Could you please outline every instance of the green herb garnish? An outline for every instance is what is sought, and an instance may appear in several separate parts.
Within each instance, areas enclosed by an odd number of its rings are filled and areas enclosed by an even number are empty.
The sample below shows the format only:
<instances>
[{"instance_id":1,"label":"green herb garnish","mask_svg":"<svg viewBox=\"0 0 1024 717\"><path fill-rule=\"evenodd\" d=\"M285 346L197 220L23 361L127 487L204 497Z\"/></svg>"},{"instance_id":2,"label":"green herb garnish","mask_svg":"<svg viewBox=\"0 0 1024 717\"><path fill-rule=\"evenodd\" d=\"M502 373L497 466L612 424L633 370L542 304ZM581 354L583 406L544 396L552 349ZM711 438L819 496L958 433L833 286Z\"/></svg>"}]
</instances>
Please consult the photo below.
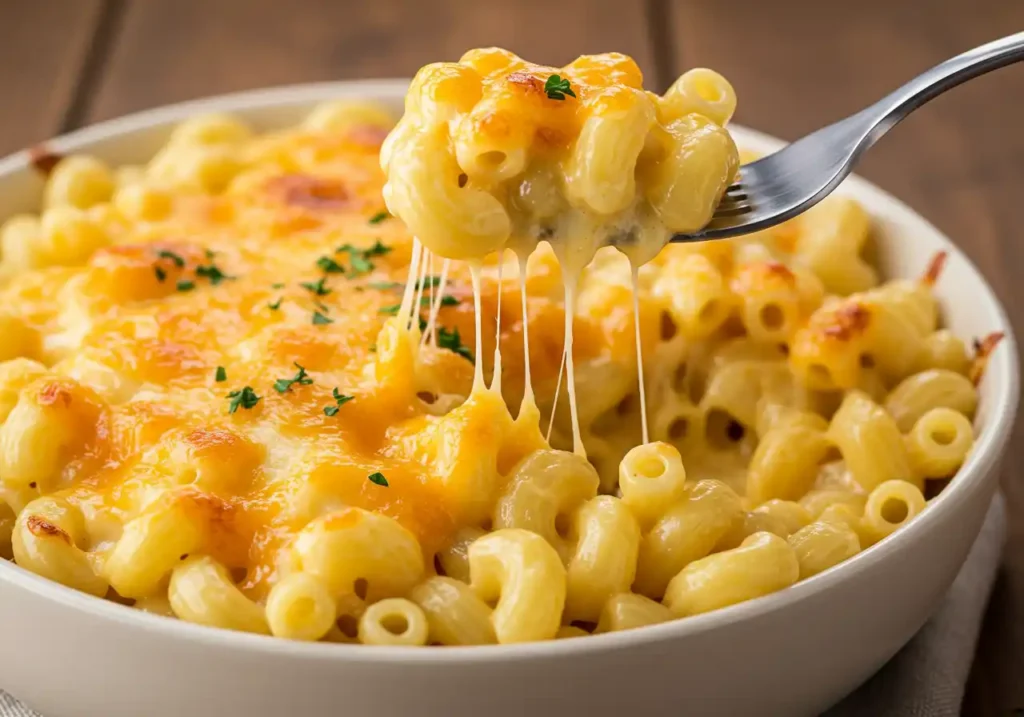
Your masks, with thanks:
<instances>
[{"instance_id":1,"label":"green herb garnish","mask_svg":"<svg viewBox=\"0 0 1024 717\"><path fill-rule=\"evenodd\" d=\"M160 267L155 265L154 271L156 278L161 282L165 281L166 277L166 272Z\"/></svg>"},{"instance_id":2,"label":"green herb garnish","mask_svg":"<svg viewBox=\"0 0 1024 717\"><path fill-rule=\"evenodd\" d=\"M280 297L276 301L268 303L268 306L270 309L275 311L279 309L282 303L284 297Z\"/></svg>"},{"instance_id":3,"label":"green herb garnish","mask_svg":"<svg viewBox=\"0 0 1024 717\"><path fill-rule=\"evenodd\" d=\"M396 282L371 282L367 284L367 286L374 289L384 291L397 290L403 288L403 284Z\"/></svg>"},{"instance_id":4,"label":"green herb garnish","mask_svg":"<svg viewBox=\"0 0 1024 717\"><path fill-rule=\"evenodd\" d=\"M286 286L285 285L284 283L273 283L270 288L277 289L282 289Z\"/></svg>"},{"instance_id":5,"label":"green herb garnish","mask_svg":"<svg viewBox=\"0 0 1024 717\"><path fill-rule=\"evenodd\" d=\"M176 290L180 292L187 292L193 290L195 287L195 282L188 280L179 280L176 285Z\"/></svg>"},{"instance_id":6,"label":"green herb garnish","mask_svg":"<svg viewBox=\"0 0 1024 717\"><path fill-rule=\"evenodd\" d=\"M454 328L450 331L443 327L437 327L437 345L441 348L447 349L465 358L471 362L474 362L474 356L466 346L462 344L461 337L458 328Z\"/></svg>"},{"instance_id":7,"label":"green herb garnish","mask_svg":"<svg viewBox=\"0 0 1024 717\"><path fill-rule=\"evenodd\" d=\"M333 291L326 287L325 283L327 279L326 277L322 277L316 282L303 282L299 285L317 296L325 296L331 293Z\"/></svg>"},{"instance_id":8,"label":"green herb garnish","mask_svg":"<svg viewBox=\"0 0 1024 717\"><path fill-rule=\"evenodd\" d=\"M334 320L325 315L319 311L314 311L312 318L312 325L325 325L334 323Z\"/></svg>"},{"instance_id":9,"label":"green herb garnish","mask_svg":"<svg viewBox=\"0 0 1024 717\"><path fill-rule=\"evenodd\" d=\"M196 267L196 276L209 279L210 283L215 286L219 285L223 281L229 279L233 279L234 277L224 274L220 268L212 263L208 265L200 265Z\"/></svg>"},{"instance_id":10,"label":"green herb garnish","mask_svg":"<svg viewBox=\"0 0 1024 717\"><path fill-rule=\"evenodd\" d=\"M381 256L391 251L391 248L385 245L378 239L373 246L365 250L357 248L350 244L345 244L339 247L334 251L337 253L347 253L349 256L349 261L352 272L349 277L356 277L370 272L374 270L374 265L370 258L376 256Z\"/></svg>"},{"instance_id":11,"label":"green herb garnish","mask_svg":"<svg viewBox=\"0 0 1024 717\"><path fill-rule=\"evenodd\" d=\"M365 250L366 256L381 256L391 252L391 247L384 244L378 238L370 249Z\"/></svg>"},{"instance_id":12,"label":"green herb garnish","mask_svg":"<svg viewBox=\"0 0 1024 717\"><path fill-rule=\"evenodd\" d=\"M424 288L435 288L439 286L441 282L441 277L437 276L428 276L424 278L423 283ZM421 281L416 280L414 288L419 290Z\"/></svg>"},{"instance_id":13,"label":"green herb garnish","mask_svg":"<svg viewBox=\"0 0 1024 717\"><path fill-rule=\"evenodd\" d=\"M381 211L369 218L368 223L372 225L378 224L390 218L392 216L386 211Z\"/></svg>"},{"instance_id":14,"label":"green herb garnish","mask_svg":"<svg viewBox=\"0 0 1024 717\"><path fill-rule=\"evenodd\" d=\"M344 273L344 268L333 259L326 256L321 256L316 263L318 268L327 273Z\"/></svg>"},{"instance_id":15,"label":"green herb garnish","mask_svg":"<svg viewBox=\"0 0 1024 717\"><path fill-rule=\"evenodd\" d=\"M327 406L323 409L325 414L330 417L336 415L342 405L354 399L354 396L341 394L336 386L332 391L332 395L337 405L331 406Z\"/></svg>"},{"instance_id":16,"label":"green herb garnish","mask_svg":"<svg viewBox=\"0 0 1024 717\"><path fill-rule=\"evenodd\" d=\"M223 366L217 366L215 373L215 382L221 382L226 381L227 377L226 370Z\"/></svg>"},{"instance_id":17,"label":"green herb garnish","mask_svg":"<svg viewBox=\"0 0 1024 717\"><path fill-rule=\"evenodd\" d=\"M339 246L335 253L348 253L350 266L353 273L350 273L350 277L364 274L373 271L374 265L367 257L365 252L349 244Z\"/></svg>"},{"instance_id":18,"label":"green herb garnish","mask_svg":"<svg viewBox=\"0 0 1024 717\"><path fill-rule=\"evenodd\" d=\"M378 312L379 314L396 316L397 315L401 307L400 303L399 304L391 305L380 308Z\"/></svg>"},{"instance_id":19,"label":"green herb garnish","mask_svg":"<svg viewBox=\"0 0 1024 717\"><path fill-rule=\"evenodd\" d=\"M178 268L184 267L185 261L180 255L174 252L166 250L160 250L158 253L158 257L164 259L168 259L174 263Z\"/></svg>"},{"instance_id":20,"label":"green herb garnish","mask_svg":"<svg viewBox=\"0 0 1024 717\"><path fill-rule=\"evenodd\" d=\"M456 296L446 295L441 298L440 306L452 306L457 305L461 302Z\"/></svg>"},{"instance_id":21,"label":"green herb garnish","mask_svg":"<svg viewBox=\"0 0 1024 717\"><path fill-rule=\"evenodd\" d=\"M381 472L376 472L368 476L369 481L377 485L384 487L388 487L389 483L385 477Z\"/></svg>"},{"instance_id":22,"label":"green herb garnish","mask_svg":"<svg viewBox=\"0 0 1024 717\"><path fill-rule=\"evenodd\" d=\"M241 390L231 391L227 396L230 400L229 407L229 414L234 414L240 406L245 409L252 409L261 399L250 386L246 386Z\"/></svg>"},{"instance_id":23,"label":"green herb garnish","mask_svg":"<svg viewBox=\"0 0 1024 717\"><path fill-rule=\"evenodd\" d=\"M561 77L557 74L553 74L545 81L544 89L549 99L563 101L566 95L576 97L575 93L571 88L569 80Z\"/></svg>"},{"instance_id":24,"label":"green herb garnish","mask_svg":"<svg viewBox=\"0 0 1024 717\"><path fill-rule=\"evenodd\" d=\"M309 385L313 383L313 379L308 376L304 367L295 362L294 364L299 370L293 377L286 379L279 379L274 382L274 389L279 393L286 393L294 384L303 385Z\"/></svg>"}]
</instances>

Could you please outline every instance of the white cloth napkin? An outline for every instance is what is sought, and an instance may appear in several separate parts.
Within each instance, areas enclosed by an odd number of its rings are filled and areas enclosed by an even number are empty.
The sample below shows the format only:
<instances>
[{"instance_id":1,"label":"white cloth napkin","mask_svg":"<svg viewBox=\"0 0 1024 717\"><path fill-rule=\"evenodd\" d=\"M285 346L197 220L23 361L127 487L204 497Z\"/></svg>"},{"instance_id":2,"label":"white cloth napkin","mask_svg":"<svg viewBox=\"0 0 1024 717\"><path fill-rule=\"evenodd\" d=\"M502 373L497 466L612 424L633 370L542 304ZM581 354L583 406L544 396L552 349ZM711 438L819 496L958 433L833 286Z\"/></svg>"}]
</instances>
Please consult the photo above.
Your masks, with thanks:
<instances>
[{"instance_id":1,"label":"white cloth napkin","mask_svg":"<svg viewBox=\"0 0 1024 717\"><path fill-rule=\"evenodd\" d=\"M955 717L959 714L980 627L997 571L1006 531L1006 508L1002 494L996 494L981 531L963 567L938 611L909 644L905 647L871 679L823 716L830 717ZM42 717L25 706L0 689L0 717Z\"/></svg>"},{"instance_id":2,"label":"white cloth napkin","mask_svg":"<svg viewBox=\"0 0 1024 717\"><path fill-rule=\"evenodd\" d=\"M998 492L989 509L983 526L962 568L937 612L908 644L866 683L826 713L824 717L955 717L961 714L961 705L986 607L994 584L1006 535L1006 509L1004 496Z\"/></svg>"}]
</instances>

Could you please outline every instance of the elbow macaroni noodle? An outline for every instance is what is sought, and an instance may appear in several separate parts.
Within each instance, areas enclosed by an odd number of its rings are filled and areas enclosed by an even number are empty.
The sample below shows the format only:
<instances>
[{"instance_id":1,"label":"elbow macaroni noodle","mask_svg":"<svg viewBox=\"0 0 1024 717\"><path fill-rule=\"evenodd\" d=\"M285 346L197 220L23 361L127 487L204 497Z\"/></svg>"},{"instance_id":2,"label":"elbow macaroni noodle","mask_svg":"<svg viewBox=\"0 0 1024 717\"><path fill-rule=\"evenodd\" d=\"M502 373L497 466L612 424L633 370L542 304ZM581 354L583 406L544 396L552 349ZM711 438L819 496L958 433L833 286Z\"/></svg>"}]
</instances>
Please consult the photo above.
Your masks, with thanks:
<instances>
[{"instance_id":1,"label":"elbow macaroni noodle","mask_svg":"<svg viewBox=\"0 0 1024 717\"><path fill-rule=\"evenodd\" d=\"M973 447L978 377L998 337L984 341L976 359L942 324L932 287L941 277L941 256L915 281L882 282L865 256L872 220L855 201L837 195L781 227L739 240L662 248L670 233L702 227L737 170L737 151L726 128L737 100L730 84L709 69L687 71L663 97L643 91L639 68L623 54L588 56L559 69L530 64L503 50L486 49L422 69L411 85L401 121L374 103L341 101L319 106L298 126L261 135L230 114L196 116L175 127L165 147L145 165L113 168L94 156L60 157L46 182L38 214L10 217L0 234L0 557L68 587L190 622L295 640L402 646L491 644L578 637L654 625L757 598L827 570L885 538L924 510L937 482L953 478Z\"/></svg>"}]
</instances>

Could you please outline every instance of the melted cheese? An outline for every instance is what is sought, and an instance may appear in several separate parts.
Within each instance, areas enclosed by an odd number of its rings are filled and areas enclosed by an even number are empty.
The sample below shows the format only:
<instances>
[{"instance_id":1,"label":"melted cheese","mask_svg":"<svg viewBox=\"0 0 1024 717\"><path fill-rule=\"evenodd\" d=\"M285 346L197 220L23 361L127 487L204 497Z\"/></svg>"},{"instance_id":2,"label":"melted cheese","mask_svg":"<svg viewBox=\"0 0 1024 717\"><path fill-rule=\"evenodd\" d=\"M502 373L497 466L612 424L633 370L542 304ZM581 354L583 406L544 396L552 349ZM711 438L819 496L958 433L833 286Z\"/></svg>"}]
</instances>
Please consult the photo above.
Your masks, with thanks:
<instances>
[{"instance_id":1,"label":"melted cheese","mask_svg":"<svg viewBox=\"0 0 1024 717\"><path fill-rule=\"evenodd\" d=\"M520 258L529 255L543 239L549 241L561 265L564 279L564 362L574 452L585 456L577 397L574 322L579 277L602 246L617 245L637 266L652 259L675 232L696 230L708 221L738 166L737 150L723 127L732 111L735 97L725 79L708 71L679 84L664 98L643 91L640 71L629 57L616 54L585 56L560 69L531 64L502 49L471 50L457 63L438 63L425 67L414 80L407 96L406 113L384 146L381 163L389 177L383 193L391 211L402 218L432 250L445 257L475 261L510 247ZM643 440L648 436L638 305L633 303ZM500 293L492 388L501 389ZM479 309L479 269L474 269L477 349L481 349ZM526 347L526 372L528 384L530 353ZM478 361L478 389L482 380Z\"/></svg>"},{"instance_id":2,"label":"melted cheese","mask_svg":"<svg viewBox=\"0 0 1024 717\"><path fill-rule=\"evenodd\" d=\"M642 440L643 445L649 443L649 437L647 411L646 390L643 365L643 353L640 323L640 309L638 268L631 264L631 271L633 304L638 382L638 391L640 399Z\"/></svg>"},{"instance_id":3,"label":"melted cheese","mask_svg":"<svg viewBox=\"0 0 1024 717\"><path fill-rule=\"evenodd\" d=\"M170 145L153 161L136 188L165 202L159 215L142 218L119 196L90 208L86 218L98 227L105 244L94 252L65 258L70 265L17 273L0 297L28 336L19 352L50 366L36 391L60 390L99 407L97 421L67 453L56 494L81 509L94 544L109 547L124 525L156 501L180 502L212 527L206 551L231 568L247 568L243 590L260 599L276 578L294 535L313 519L351 505L392 516L415 535L429 557L458 530L486 519L499 485L521 457L545 444L538 427L550 411L549 437L564 377L574 451L584 455L582 412L576 383L582 368L642 364L638 306L631 324L623 313L575 310L588 281L584 270L597 248L615 237L654 246L668 235L651 220L650 203L633 204L613 220L564 203L564 184L551 184L552 171L569 172L572 146L591 114L625 109L643 96L631 62L618 57L597 74L579 65L570 72L582 102L555 105L537 94L537 82L549 69L531 66L518 78L491 76L488 87L509 87L541 113L528 123L539 142L537 160L506 188L471 177L466 190L520 193L504 245L518 258L518 297L504 297L503 261L470 250L453 263L429 230L415 240L399 219L377 220L382 200L399 197L400 144L406 130L400 124L381 153L384 131L378 126L291 129L224 145ZM545 197L560 203L561 218L543 212ZM366 479L377 471L387 476L387 489ZM195 164L195 158L232 159L221 164ZM443 258L440 277L433 276L435 255ZM18 506L32 496L3 496ZM506 406L520 403L514 421ZM552 246L537 246L543 234Z\"/></svg>"},{"instance_id":4,"label":"melted cheese","mask_svg":"<svg viewBox=\"0 0 1024 717\"><path fill-rule=\"evenodd\" d=\"M524 366L524 391L519 413L519 418L536 411L536 404L532 382L528 322L527 283L526 279L527 273L527 256L523 254L517 254L518 274L518 281L521 303L521 312L523 319L523 355L525 359Z\"/></svg>"}]
</instances>

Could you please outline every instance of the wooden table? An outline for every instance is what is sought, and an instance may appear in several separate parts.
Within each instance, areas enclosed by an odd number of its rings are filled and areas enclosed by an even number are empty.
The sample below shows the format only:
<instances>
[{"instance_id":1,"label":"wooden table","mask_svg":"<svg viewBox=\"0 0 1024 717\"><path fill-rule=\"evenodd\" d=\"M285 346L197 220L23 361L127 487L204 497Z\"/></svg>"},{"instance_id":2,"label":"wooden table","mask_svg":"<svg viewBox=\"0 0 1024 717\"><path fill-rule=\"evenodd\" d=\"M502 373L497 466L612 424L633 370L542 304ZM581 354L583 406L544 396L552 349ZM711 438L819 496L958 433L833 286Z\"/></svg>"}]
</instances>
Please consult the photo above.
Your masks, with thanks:
<instances>
[{"instance_id":1,"label":"wooden table","mask_svg":"<svg viewBox=\"0 0 1024 717\"><path fill-rule=\"evenodd\" d=\"M906 78L961 50L1024 28L1024 3L1019 0L864 0L852 4L814 0L644 0L507 0L140 0L4 0L0 16L0 155L89 123L157 105L212 94L278 84L363 77L409 76L424 62L456 58L468 47L496 44L556 65L582 53L616 50L635 56L652 86L662 90L685 68L702 65L716 68L732 80L741 99L738 121L790 140L872 101ZM1024 245L1014 217L1024 201L1024 66L990 74L938 100L887 137L865 159L860 173L907 201L959 243L989 278L1019 331L1024 324ZM1024 429L1017 425L1003 480L1011 515L1009 543L981 639L965 703L965 714L1002 716L1024 705L1024 486L1017 478L1024 467Z\"/></svg>"}]
</instances>

